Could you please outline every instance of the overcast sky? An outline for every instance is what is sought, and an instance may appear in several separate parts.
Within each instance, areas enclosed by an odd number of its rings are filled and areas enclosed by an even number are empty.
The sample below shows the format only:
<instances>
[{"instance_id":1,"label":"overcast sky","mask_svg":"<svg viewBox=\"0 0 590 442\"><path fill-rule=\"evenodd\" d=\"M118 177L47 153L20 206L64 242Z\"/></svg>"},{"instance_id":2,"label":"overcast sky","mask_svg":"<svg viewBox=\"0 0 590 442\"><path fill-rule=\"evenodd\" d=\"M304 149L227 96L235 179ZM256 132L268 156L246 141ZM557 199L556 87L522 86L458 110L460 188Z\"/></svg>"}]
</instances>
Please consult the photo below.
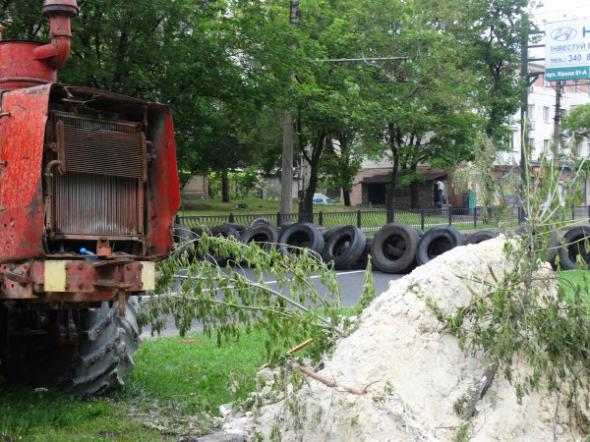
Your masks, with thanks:
<instances>
[{"instance_id":1,"label":"overcast sky","mask_svg":"<svg viewBox=\"0 0 590 442\"><path fill-rule=\"evenodd\" d=\"M535 10L534 12L536 19L537 25L542 28L544 21L552 22L580 18L590 18L590 0L542 0L543 6Z\"/></svg>"}]
</instances>

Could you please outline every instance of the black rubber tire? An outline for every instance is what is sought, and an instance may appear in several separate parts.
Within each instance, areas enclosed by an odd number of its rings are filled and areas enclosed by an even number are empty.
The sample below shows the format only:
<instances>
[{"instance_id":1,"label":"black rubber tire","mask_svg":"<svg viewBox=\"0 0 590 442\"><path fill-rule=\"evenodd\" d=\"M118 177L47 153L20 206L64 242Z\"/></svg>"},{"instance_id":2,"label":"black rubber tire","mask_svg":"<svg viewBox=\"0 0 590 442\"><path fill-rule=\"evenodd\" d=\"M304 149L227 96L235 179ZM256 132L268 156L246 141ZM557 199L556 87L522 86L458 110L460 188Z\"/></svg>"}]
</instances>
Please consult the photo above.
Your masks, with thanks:
<instances>
[{"instance_id":1,"label":"black rubber tire","mask_svg":"<svg viewBox=\"0 0 590 442\"><path fill-rule=\"evenodd\" d=\"M490 230L481 230L468 235L465 241L465 244L469 244L473 245L478 244L491 239L496 238L499 234L498 232Z\"/></svg>"},{"instance_id":2,"label":"black rubber tire","mask_svg":"<svg viewBox=\"0 0 590 442\"><path fill-rule=\"evenodd\" d=\"M354 226L344 226L332 233L325 245L323 253L323 258L326 263L333 263L336 270L349 270L355 263L361 259L366 245L366 238L362 230Z\"/></svg>"},{"instance_id":3,"label":"black rubber tire","mask_svg":"<svg viewBox=\"0 0 590 442\"><path fill-rule=\"evenodd\" d=\"M184 253L188 254L189 259L194 259L194 249L190 243L190 241L194 240L195 236L193 232L195 228L191 229L183 225L179 224L174 224L174 240L175 246L170 255L170 257L176 259L180 258Z\"/></svg>"},{"instance_id":4,"label":"black rubber tire","mask_svg":"<svg viewBox=\"0 0 590 442\"><path fill-rule=\"evenodd\" d=\"M456 229L451 226L437 226L430 230L421 238L417 248L416 257L418 264L421 265L425 264L436 257L456 247L464 244L464 238Z\"/></svg>"},{"instance_id":5,"label":"black rubber tire","mask_svg":"<svg viewBox=\"0 0 590 442\"><path fill-rule=\"evenodd\" d=\"M224 237L235 236L239 239L240 234L247 229L247 227L239 224L233 223L226 223L221 225L213 227L211 230L211 235L216 236L220 235ZM237 232L237 237L236 235Z\"/></svg>"},{"instance_id":6,"label":"black rubber tire","mask_svg":"<svg viewBox=\"0 0 590 442\"><path fill-rule=\"evenodd\" d=\"M590 264L590 249L585 245L586 241L590 241L590 225L572 227L571 229L567 230L563 237L563 246L558 249L560 265L564 270L576 270L580 269L577 262L577 256L581 255L586 264ZM589 267L585 266L584 271Z\"/></svg>"},{"instance_id":7,"label":"black rubber tire","mask_svg":"<svg viewBox=\"0 0 590 442\"><path fill-rule=\"evenodd\" d=\"M550 232L550 238L547 250L547 262L550 263L554 270L558 270L558 253L561 248L563 248L562 243L563 239L560 240L560 235L555 231Z\"/></svg>"},{"instance_id":8,"label":"black rubber tire","mask_svg":"<svg viewBox=\"0 0 590 442\"><path fill-rule=\"evenodd\" d=\"M410 272L415 266L415 259L417 247L419 240L418 232L406 225L393 223L385 226L378 231L374 238L371 249L371 255L373 264L375 268L385 273L397 274Z\"/></svg>"},{"instance_id":9,"label":"black rubber tire","mask_svg":"<svg viewBox=\"0 0 590 442\"><path fill-rule=\"evenodd\" d=\"M371 252L371 248L374 242L374 238L367 238L365 247L364 254L368 256Z\"/></svg>"},{"instance_id":10,"label":"black rubber tire","mask_svg":"<svg viewBox=\"0 0 590 442\"><path fill-rule=\"evenodd\" d=\"M192 240L200 238L203 234L211 234L211 231L204 227L194 227L190 229L191 235L190 239Z\"/></svg>"},{"instance_id":11,"label":"black rubber tire","mask_svg":"<svg viewBox=\"0 0 590 442\"><path fill-rule=\"evenodd\" d=\"M121 388L124 384L124 376L134 368L133 355L140 345L140 340L137 322L137 311L139 307L138 299L132 298L127 302L125 318L120 318L118 311L118 302L111 304L104 302L100 308L87 310L86 319L86 336L80 344L78 365L74 367L71 385L72 390L86 395L101 394L111 390Z\"/></svg>"},{"instance_id":12,"label":"black rubber tire","mask_svg":"<svg viewBox=\"0 0 590 442\"><path fill-rule=\"evenodd\" d=\"M245 244L256 243L266 248L267 248L278 243L278 237L279 237L277 229L269 224L260 223L248 229L240 235L240 241Z\"/></svg>"},{"instance_id":13,"label":"black rubber tire","mask_svg":"<svg viewBox=\"0 0 590 442\"><path fill-rule=\"evenodd\" d=\"M175 244L176 243L182 243L186 241L191 239L192 235L191 234L191 229L181 224L174 224L173 236Z\"/></svg>"},{"instance_id":14,"label":"black rubber tire","mask_svg":"<svg viewBox=\"0 0 590 442\"><path fill-rule=\"evenodd\" d=\"M262 217L258 217L260 218L256 218L251 222L250 227L254 227L260 224L268 225L272 225L272 224L269 219Z\"/></svg>"},{"instance_id":15,"label":"black rubber tire","mask_svg":"<svg viewBox=\"0 0 590 442\"><path fill-rule=\"evenodd\" d=\"M310 223L302 222L304 223L296 223L289 226L282 230L279 237L279 246L281 253L288 255L294 252L293 247L302 248L306 248L320 256L323 251L325 244L324 238L322 234L317 228L316 226Z\"/></svg>"},{"instance_id":16,"label":"black rubber tire","mask_svg":"<svg viewBox=\"0 0 590 442\"><path fill-rule=\"evenodd\" d=\"M330 240L331 236L336 232L337 232L342 228L346 226L344 225L337 225L335 226L330 228L326 230L323 234L324 235L324 239L326 242Z\"/></svg>"},{"instance_id":17,"label":"black rubber tire","mask_svg":"<svg viewBox=\"0 0 590 442\"><path fill-rule=\"evenodd\" d=\"M234 228L228 225L223 225L211 230L211 234L214 236L226 238L233 238L239 241L240 237L240 233ZM217 254L209 255L204 258L212 261L216 264L221 267L226 267L233 257L225 257Z\"/></svg>"},{"instance_id":18,"label":"black rubber tire","mask_svg":"<svg viewBox=\"0 0 590 442\"><path fill-rule=\"evenodd\" d=\"M546 260L556 271L560 266L558 262L559 251L565 247L562 244L564 240L559 238L562 236L553 230L550 234L549 242L547 246ZM522 226L514 230L514 234L519 236L523 236L527 232L526 227Z\"/></svg>"},{"instance_id":19,"label":"black rubber tire","mask_svg":"<svg viewBox=\"0 0 590 442\"><path fill-rule=\"evenodd\" d=\"M359 258L350 268L350 270L365 270L368 264L368 258L370 254L371 247L373 243L373 238L367 238L365 248L363 252Z\"/></svg>"},{"instance_id":20,"label":"black rubber tire","mask_svg":"<svg viewBox=\"0 0 590 442\"><path fill-rule=\"evenodd\" d=\"M124 319L119 316L117 302L105 302L98 308L84 310L77 313L76 332L66 345L50 333L33 335L11 343L16 349L3 349L6 353L17 352L17 358L7 358L6 364L2 364L2 370L8 382L22 383L36 387L55 388L83 395L98 395L123 387L124 377L134 366L133 356L140 343L140 339L136 320L138 301L133 297L126 305L126 313Z\"/></svg>"}]
</instances>

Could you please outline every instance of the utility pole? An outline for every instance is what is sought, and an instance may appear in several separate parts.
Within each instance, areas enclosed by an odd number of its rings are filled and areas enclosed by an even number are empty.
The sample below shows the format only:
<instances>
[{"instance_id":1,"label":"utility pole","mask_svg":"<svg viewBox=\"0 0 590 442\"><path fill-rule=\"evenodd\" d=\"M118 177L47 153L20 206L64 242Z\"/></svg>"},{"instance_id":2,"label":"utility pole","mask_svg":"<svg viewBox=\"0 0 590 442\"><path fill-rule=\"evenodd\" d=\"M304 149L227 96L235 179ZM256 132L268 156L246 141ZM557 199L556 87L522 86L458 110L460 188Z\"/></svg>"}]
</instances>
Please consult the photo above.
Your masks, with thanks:
<instances>
[{"instance_id":1,"label":"utility pole","mask_svg":"<svg viewBox=\"0 0 590 442\"><path fill-rule=\"evenodd\" d=\"M529 148L528 135L528 105L529 83L529 61L528 57L529 39L529 23L528 16L524 16L523 31L521 39L521 75L523 86L523 95L521 101L520 124L521 143L520 155L521 193L521 197L525 194L524 190L527 182L527 156Z\"/></svg>"},{"instance_id":2,"label":"utility pole","mask_svg":"<svg viewBox=\"0 0 590 442\"><path fill-rule=\"evenodd\" d=\"M287 111L284 117L282 126L283 130L282 162L281 183L281 199L280 210L281 214L289 214L293 212L293 165L294 137L295 135L293 117L290 111ZM291 25L298 26L300 22L300 12L299 8L300 0L291 0L290 4L289 21ZM295 81L294 74L292 81Z\"/></svg>"},{"instance_id":3,"label":"utility pole","mask_svg":"<svg viewBox=\"0 0 590 442\"><path fill-rule=\"evenodd\" d=\"M556 99L554 119L553 149L553 159L557 159L560 149L561 136L560 132L561 110L561 102L563 91L563 87L564 85L562 81L558 81L556 85Z\"/></svg>"}]
</instances>

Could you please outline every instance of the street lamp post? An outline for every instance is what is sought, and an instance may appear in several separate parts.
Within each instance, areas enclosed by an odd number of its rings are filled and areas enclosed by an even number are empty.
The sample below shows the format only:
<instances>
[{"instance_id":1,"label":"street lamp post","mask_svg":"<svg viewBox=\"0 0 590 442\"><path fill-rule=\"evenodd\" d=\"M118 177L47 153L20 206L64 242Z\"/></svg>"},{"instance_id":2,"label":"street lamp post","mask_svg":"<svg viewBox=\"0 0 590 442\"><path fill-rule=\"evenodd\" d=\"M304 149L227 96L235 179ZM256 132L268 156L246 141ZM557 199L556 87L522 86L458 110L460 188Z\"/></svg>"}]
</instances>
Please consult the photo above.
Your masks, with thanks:
<instances>
[{"instance_id":1,"label":"street lamp post","mask_svg":"<svg viewBox=\"0 0 590 442\"><path fill-rule=\"evenodd\" d=\"M284 116L282 125L283 133L282 158L281 183L281 201L280 210L281 214L289 214L293 212L293 174L294 128L293 117L290 111L287 111ZM289 21L291 25L298 26L300 22L300 12L299 8L300 0L290 0Z\"/></svg>"}]
</instances>

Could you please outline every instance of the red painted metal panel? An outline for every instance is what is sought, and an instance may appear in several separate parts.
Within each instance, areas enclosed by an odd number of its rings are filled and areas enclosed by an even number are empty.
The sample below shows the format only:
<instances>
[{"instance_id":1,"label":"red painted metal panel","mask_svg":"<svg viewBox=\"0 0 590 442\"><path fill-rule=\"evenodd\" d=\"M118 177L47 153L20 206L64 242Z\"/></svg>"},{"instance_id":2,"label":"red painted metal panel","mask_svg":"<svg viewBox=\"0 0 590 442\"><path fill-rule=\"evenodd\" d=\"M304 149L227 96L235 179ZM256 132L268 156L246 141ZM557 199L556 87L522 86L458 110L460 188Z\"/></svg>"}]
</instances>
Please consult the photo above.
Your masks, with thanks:
<instances>
[{"instance_id":1,"label":"red painted metal panel","mask_svg":"<svg viewBox=\"0 0 590 442\"><path fill-rule=\"evenodd\" d=\"M43 226L42 167L43 146L51 84L13 91L2 94L2 111L11 115L0 118L0 262L17 261L42 256L43 252L42 234Z\"/></svg>"},{"instance_id":2,"label":"red painted metal panel","mask_svg":"<svg viewBox=\"0 0 590 442\"><path fill-rule=\"evenodd\" d=\"M168 254L173 244L173 225L175 216L180 206L180 195L178 174L177 170L176 149L174 137L173 122L169 108L163 108L163 126L159 133L159 139L154 140L154 152L155 156L150 169L149 186L150 190L149 247L148 254L152 256L163 256Z\"/></svg>"},{"instance_id":3,"label":"red painted metal panel","mask_svg":"<svg viewBox=\"0 0 590 442\"><path fill-rule=\"evenodd\" d=\"M34 54L35 50L43 45L42 43L21 41L16 42L10 41L0 41L0 90L20 88L55 82L57 79L57 71L53 68L43 61L35 59Z\"/></svg>"}]
</instances>

